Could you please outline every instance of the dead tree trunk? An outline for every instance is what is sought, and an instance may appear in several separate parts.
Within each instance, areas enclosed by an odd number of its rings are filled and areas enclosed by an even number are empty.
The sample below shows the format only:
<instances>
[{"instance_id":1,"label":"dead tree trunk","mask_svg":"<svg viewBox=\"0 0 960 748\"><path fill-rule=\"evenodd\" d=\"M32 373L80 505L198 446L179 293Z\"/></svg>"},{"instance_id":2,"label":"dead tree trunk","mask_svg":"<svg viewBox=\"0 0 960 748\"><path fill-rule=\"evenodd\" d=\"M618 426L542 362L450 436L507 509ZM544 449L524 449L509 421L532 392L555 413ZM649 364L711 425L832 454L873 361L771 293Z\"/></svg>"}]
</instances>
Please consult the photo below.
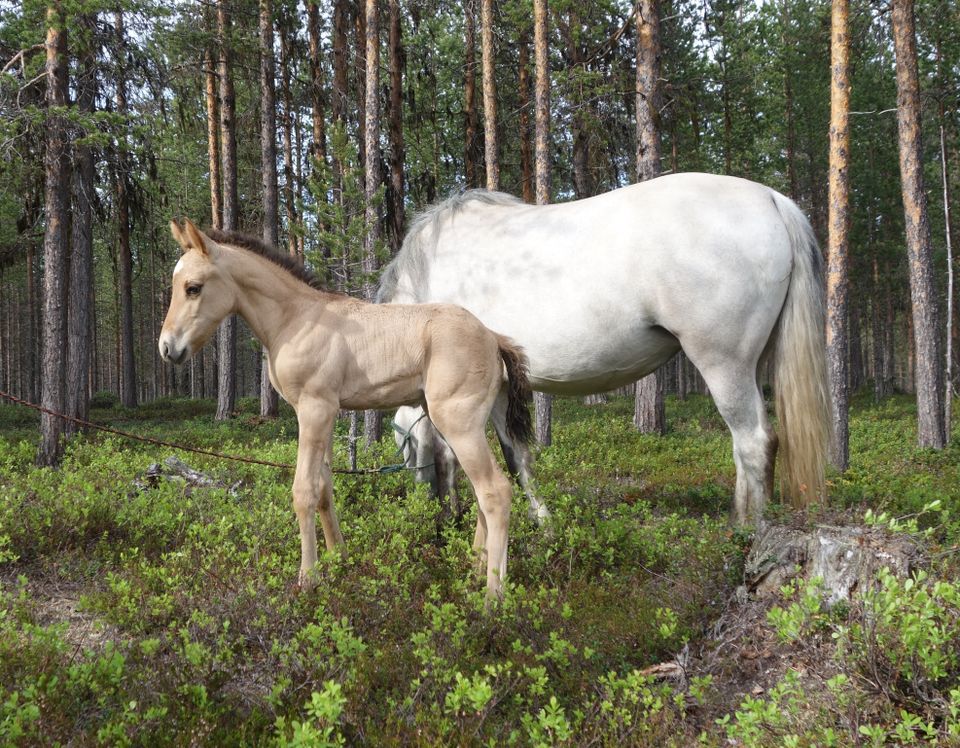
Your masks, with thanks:
<instances>
[{"instance_id":1,"label":"dead tree trunk","mask_svg":"<svg viewBox=\"0 0 960 748\"><path fill-rule=\"evenodd\" d=\"M848 0L834 0L832 4L832 57L829 186L829 229L827 283L827 322L826 339L832 406L833 435L830 458L834 467L844 472L849 464L849 428L848 421L849 399L848 316L849 277L848 240L850 222L849 209L849 104L850 100L849 71Z\"/></svg>"}]
</instances>

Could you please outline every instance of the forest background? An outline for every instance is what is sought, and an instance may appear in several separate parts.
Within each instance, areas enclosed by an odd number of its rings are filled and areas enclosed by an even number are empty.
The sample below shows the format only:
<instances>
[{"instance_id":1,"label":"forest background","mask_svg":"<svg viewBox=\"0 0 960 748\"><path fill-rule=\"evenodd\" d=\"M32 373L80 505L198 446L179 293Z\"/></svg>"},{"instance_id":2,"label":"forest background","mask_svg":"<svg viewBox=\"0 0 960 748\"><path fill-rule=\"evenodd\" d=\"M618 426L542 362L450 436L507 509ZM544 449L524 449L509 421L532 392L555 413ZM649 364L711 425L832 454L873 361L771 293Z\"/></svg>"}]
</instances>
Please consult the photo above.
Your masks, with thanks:
<instances>
[{"instance_id":1,"label":"forest background","mask_svg":"<svg viewBox=\"0 0 960 748\"><path fill-rule=\"evenodd\" d=\"M169 293L169 273L177 252L165 227L175 215L263 236L309 263L331 286L352 293L370 293L378 268L397 250L413 213L463 188L495 187L535 202L538 179L546 201L563 201L601 193L653 174L694 170L737 175L769 184L804 207L827 255L830 239L831 26L837 34L836 5L846 9L848 146L843 153L849 208L841 270L850 287L838 312L846 329L833 371L851 392L870 382L877 397L914 390L932 368L936 390L944 390L944 365L957 354L948 286L949 198L957 177L960 32L957 3L945 0L911 3L677 0L654 3L554 1L541 19L550 107L536 117L534 19L530 3L514 0L465 2L310 3L227 0L209 4L161 1L0 3L0 88L4 114L0 128L0 390L82 417L96 392L113 393L128 407L172 393L219 398L219 418L231 414L236 396L259 395L264 380L261 352L242 325L180 371L159 361L155 341ZM899 161L904 136L898 117L894 11L899 4L914 15L922 138L914 165L930 208L922 259L930 286L924 311L913 308ZM702 385L681 355L662 372L660 388L684 394ZM644 127L657 139L656 170L645 169ZM43 459L56 460L58 439L48 437ZM939 396L934 408L949 413L950 399ZM264 387L264 413L277 407ZM922 333L937 346L916 348ZM940 426L934 446L950 431Z\"/></svg>"},{"instance_id":2,"label":"forest background","mask_svg":"<svg viewBox=\"0 0 960 748\"><path fill-rule=\"evenodd\" d=\"M200 482L164 480L171 448L89 433L45 416L37 453L37 413L12 405L0 406L0 740L3 744L222 745L859 745L960 744L959 440L949 424L956 356L949 212L959 164L960 5L954 0L740 2L733 0L378 2L0 0L0 391L65 413L191 447L259 457L274 467L189 455ZM518 492L511 521L511 569L502 606L486 611L466 526L445 521L439 504L406 473L339 474L349 459L368 467L396 461L392 439L359 440L359 417L337 425L335 494L349 552L324 556L313 596L292 589L298 558L286 465L296 456L296 418L264 384L262 352L240 324L181 370L160 363L155 346L177 253L166 224L177 216L260 235L310 264L333 288L367 296L417 210L464 188L493 187L542 203L586 197L660 174L693 170L732 174L763 182L795 198L810 218L828 264L828 349L837 435L827 504L799 514L774 505L767 514L775 531L845 534L888 559L903 551L905 578L884 569L830 608L818 579L796 580L761 594L751 574L751 537L727 523L734 471L728 431L684 357L601 407L565 398L556 403L555 444L538 451L538 490L554 512L547 532L528 519Z\"/></svg>"}]
</instances>

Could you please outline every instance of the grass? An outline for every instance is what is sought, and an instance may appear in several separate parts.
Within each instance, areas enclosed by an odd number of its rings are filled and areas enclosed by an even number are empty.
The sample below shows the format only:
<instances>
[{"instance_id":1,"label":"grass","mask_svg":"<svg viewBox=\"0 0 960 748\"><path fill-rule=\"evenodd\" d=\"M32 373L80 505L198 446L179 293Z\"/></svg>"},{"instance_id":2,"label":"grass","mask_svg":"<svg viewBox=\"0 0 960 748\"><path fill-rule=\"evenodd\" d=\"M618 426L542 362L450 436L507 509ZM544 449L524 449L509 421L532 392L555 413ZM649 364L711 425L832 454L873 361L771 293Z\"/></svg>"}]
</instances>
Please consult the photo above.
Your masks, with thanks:
<instances>
[{"instance_id":1,"label":"grass","mask_svg":"<svg viewBox=\"0 0 960 748\"><path fill-rule=\"evenodd\" d=\"M438 524L439 507L405 474L335 478L335 500L349 552L322 558L317 592L299 595L293 587L299 562L296 522L290 504L290 475L282 470L182 453L188 464L238 490L184 488L171 483L139 490L134 482L171 450L95 434L72 440L60 471L33 467L37 419L12 405L0 407L0 744L217 745L553 745L558 744L719 745L729 738L760 746L764 735L789 743L794 734L769 722L789 704L794 685L787 676L772 699L744 707L739 696L697 677L682 686L640 672L708 639L740 583L747 538L726 524L734 479L728 434L709 398L668 399L669 434L660 438L637 435L630 425L632 402L616 398L602 407L557 400L553 444L538 456L538 483L555 516L548 533L531 524L518 494L511 529L511 564L505 600L491 615L483 611L483 582L470 551L471 528ZM930 541L947 564L960 537L960 462L957 443L940 453L916 449L913 402L898 396L878 405L856 398L851 426L851 469L831 478L832 516L860 517L867 508L905 517L940 499L938 512L924 514L914 529L933 528ZM212 403L169 399L126 412L104 397L92 420L179 443L287 463L295 461L297 424L288 409L276 421L261 421L251 400L230 423L215 423ZM829 728L846 744L868 739L827 710L810 717L799 737ZM396 462L389 433L382 444L359 450L362 466ZM956 675L948 659L936 693L949 694ZM334 457L346 465L345 431L340 427ZM933 729L947 736L946 706ZM893 708L887 735L904 722Z\"/></svg>"}]
</instances>

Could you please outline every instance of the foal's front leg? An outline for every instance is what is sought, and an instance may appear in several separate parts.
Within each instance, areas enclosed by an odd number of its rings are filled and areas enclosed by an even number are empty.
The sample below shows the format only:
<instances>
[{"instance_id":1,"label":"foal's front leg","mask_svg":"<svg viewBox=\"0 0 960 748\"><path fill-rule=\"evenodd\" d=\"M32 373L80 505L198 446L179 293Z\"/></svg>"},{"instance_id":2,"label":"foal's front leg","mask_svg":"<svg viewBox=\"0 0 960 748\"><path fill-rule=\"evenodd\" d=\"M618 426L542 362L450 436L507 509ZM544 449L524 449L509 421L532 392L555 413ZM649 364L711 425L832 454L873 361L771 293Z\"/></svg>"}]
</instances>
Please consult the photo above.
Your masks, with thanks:
<instances>
[{"instance_id":1,"label":"foal's front leg","mask_svg":"<svg viewBox=\"0 0 960 748\"><path fill-rule=\"evenodd\" d=\"M332 478L330 464L334 420L337 410L324 402L300 402L297 407L299 434L297 464L293 487L293 503L299 526L301 545L301 562L299 581L302 589L311 589L316 585L310 573L317 562L316 513L319 511L326 546L330 550L344 543L339 527L332 499Z\"/></svg>"}]
</instances>

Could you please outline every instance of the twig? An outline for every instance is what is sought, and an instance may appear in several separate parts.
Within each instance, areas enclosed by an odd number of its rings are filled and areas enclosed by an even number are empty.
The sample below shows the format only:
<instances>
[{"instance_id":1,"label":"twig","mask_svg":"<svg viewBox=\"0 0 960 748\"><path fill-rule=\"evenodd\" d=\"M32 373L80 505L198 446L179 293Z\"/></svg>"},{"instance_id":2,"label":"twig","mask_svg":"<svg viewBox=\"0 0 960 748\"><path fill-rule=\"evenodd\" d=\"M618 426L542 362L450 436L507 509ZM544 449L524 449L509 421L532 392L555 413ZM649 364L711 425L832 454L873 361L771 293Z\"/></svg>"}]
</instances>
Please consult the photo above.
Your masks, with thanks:
<instances>
[{"instance_id":1,"label":"twig","mask_svg":"<svg viewBox=\"0 0 960 748\"><path fill-rule=\"evenodd\" d=\"M21 50L17 53L5 64L0 73L7 73L9 69L13 67L19 60L23 60L25 62L27 56L45 49L45 45L41 42L30 47Z\"/></svg>"}]
</instances>

